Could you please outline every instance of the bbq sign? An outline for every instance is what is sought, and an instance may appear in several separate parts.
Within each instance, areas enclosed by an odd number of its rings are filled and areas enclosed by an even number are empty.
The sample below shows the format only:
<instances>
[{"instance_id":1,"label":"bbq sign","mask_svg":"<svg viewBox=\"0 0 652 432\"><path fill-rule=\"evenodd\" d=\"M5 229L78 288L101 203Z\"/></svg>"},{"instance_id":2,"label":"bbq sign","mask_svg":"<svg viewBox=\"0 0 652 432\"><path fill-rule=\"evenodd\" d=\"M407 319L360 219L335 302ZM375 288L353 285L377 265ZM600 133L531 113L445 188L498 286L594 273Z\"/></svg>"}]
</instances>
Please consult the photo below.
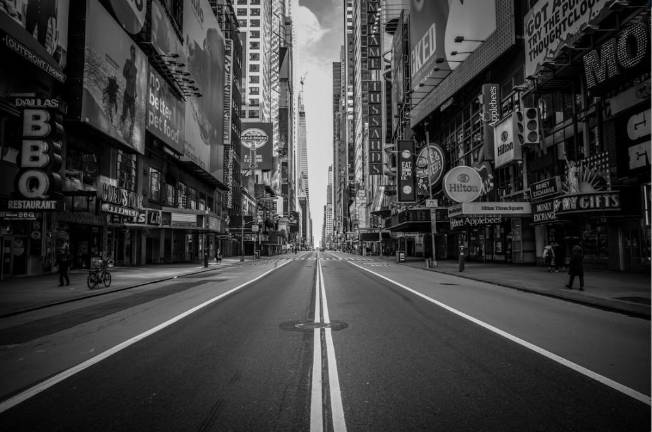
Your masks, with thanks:
<instances>
[{"instance_id":1,"label":"bbq sign","mask_svg":"<svg viewBox=\"0 0 652 432\"><path fill-rule=\"evenodd\" d=\"M16 107L22 108L22 137L20 155L18 161L20 171L16 179L16 189L23 198L35 200L45 200L61 190L62 178L59 172L62 168L63 152L63 127L61 123L61 114L56 110L59 106L58 100L54 99L22 98L16 98L14 102Z\"/></svg>"}]
</instances>

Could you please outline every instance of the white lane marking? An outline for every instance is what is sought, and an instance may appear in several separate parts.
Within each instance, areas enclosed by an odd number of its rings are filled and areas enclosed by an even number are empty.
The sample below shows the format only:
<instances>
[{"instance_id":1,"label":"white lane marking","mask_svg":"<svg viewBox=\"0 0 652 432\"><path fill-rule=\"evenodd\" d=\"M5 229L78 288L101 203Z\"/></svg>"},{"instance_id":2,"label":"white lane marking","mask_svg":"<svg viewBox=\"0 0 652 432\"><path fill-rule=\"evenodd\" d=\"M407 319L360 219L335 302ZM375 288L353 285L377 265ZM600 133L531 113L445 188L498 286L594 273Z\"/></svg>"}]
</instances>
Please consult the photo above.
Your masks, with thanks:
<instances>
[{"instance_id":1,"label":"white lane marking","mask_svg":"<svg viewBox=\"0 0 652 432\"><path fill-rule=\"evenodd\" d=\"M119 344L81 363L55 375L36 385L10 398L0 402L0 414L48 389L53 386L78 373L96 364L157 332L164 329L203 308L259 280L274 271L286 265L289 261L286 262L263 273L255 278L240 285L224 293L206 301L154 327Z\"/></svg>"},{"instance_id":2,"label":"white lane marking","mask_svg":"<svg viewBox=\"0 0 652 432\"><path fill-rule=\"evenodd\" d=\"M652 401L650 397L633 389L564 358L547 350L473 317L467 314L429 297L387 277L354 263L350 262L350 264L375 275L428 301L505 338L537 353L573 370L605 385L645 404L650 405Z\"/></svg>"},{"instance_id":3,"label":"white lane marking","mask_svg":"<svg viewBox=\"0 0 652 432\"><path fill-rule=\"evenodd\" d=\"M333 340L332 333L330 328L325 328L325 334L329 384L330 398L333 427L333 432L347 432L345 420L340 386ZM318 259L318 269L320 277L322 296L324 321L330 324L330 320L321 265Z\"/></svg>"},{"instance_id":4,"label":"white lane marking","mask_svg":"<svg viewBox=\"0 0 652 432\"><path fill-rule=\"evenodd\" d=\"M311 392L310 425L310 432L323 432L323 411L322 368L321 345L321 332L319 328L314 328L313 356L312 377ZM320 298L319 273L317 269L315 272L315 299L314 322L320 322Z\"/></svg>"},{"instance_id":5,"label":"white lane marking","mask_svg":"<svg viewBox=\"0 0 652 432\"><path fill-rule=\"evenodd\" d=\"M314 329L313 356L312 378L311 399L310 432L323 432L323 412L322 389L322 366L320 329Z\"/></svg>"}]
</instances>

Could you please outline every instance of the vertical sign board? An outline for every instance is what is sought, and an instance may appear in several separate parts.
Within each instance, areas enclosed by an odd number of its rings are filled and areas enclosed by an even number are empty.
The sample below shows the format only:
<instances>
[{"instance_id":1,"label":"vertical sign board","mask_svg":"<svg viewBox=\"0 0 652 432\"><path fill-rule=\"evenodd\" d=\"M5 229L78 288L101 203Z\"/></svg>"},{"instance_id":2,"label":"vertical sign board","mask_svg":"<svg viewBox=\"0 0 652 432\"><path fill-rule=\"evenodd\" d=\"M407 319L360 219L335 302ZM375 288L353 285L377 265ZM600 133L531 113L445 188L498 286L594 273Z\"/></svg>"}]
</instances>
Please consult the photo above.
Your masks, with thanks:
<instances>
[{"instance_id":1,"label":"vertical sign board","mask_svg":"<svg viewBox=\"0 0 652 432\"><path fill-rule=\"evenodd\" d=\"M366 87L362 89L368 93L368 118L369 160L369 175L382 175L383 159L382 154L383 150L382 115L382 81L365 81Z\"/></svg>"},{"instance_id":2,"label":"vertical sign board","mask_svg":"<svg viewBox=\"0 0 652 432\"><path fill-rule=\"evenodd\" d=\"M20 170L16 178L16 189L23 200L9 200L8 210L55 210L54 206L56 202L50 199L61 190L62 180L60 172L62 167L63 151L63 134L62 117L58 110L60 103L57 99L22 98L15 98L14 104L17 108L22 110L22 139L20 155L18 159Z\"/></svg>"},{"instance_id":3,"label":"vertical sign board","mask_svg":"<svg viewBox=\"0 0 652 432\"><path fill-rule=\"evenodd\" d=\"M399 159L398 174L398 202L414 202L416 199L416 183L415 166L414 162L415 158L415 145L413 140L402 140L398 142L398 155Z\"/></svg>"},{"instance_id":4,"label":"vertical sign board","mask_svg":"<svg viewBox=\"0 0 652 432\"><path fill-rule=\"evenodd\" d=\"M380 4L379 0L367 0L367 58L368 70L381 70L381 58L380 35Z\"/></svg>"},{"instance_id":5,"label":"vertical sign board","mask_svg":"<svg viewBox=\"0 0 652 432\"><path fill-rule=\"evenodd\" d=\"M224 93L224 116L223 137L226 159L225 163L226 179L226 183L228 190L226 193L226 208L231 210L233 202L233 194L232 190L233 184L233 152L231 140L232 104L233 58L233 41L230 39L225 39L225 51L224 66L225 70Z\"/></svg>"},{"instance_id":6,"label":"vertical sign board","mask_svg":"<svg viewBox=\"0 0 652 432\"><path fill-rule=\"evenodd\" d=\"M484 138L483 153L483 159L489 161L494 159L494 140L493 127L501 120L501 96L500 85L497 83L486 83L482 85L481 101L482 105L481 116L483 124L483 134Z\"/></svg>"}]
</instances>

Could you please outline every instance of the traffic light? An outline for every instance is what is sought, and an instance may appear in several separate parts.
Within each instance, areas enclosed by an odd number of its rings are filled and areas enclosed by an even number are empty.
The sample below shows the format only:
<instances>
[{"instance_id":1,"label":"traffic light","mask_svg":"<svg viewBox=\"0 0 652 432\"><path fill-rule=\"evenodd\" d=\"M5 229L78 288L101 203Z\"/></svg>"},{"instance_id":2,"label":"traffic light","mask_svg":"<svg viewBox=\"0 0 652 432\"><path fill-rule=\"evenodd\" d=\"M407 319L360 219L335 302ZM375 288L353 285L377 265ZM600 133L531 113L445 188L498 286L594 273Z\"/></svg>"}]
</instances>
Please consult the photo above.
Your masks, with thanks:
<instances>
[{"instance_id":1,"label":"traffic light","mask_svg":"<svg viewBox=\"0 0 652 432\"><path fill-rule=\"evenodd\" d=\"M541 139L540 134L538 108L523 108L516 112L516 138L522 147L531 147L539 144Z\"/></svg>"}]
</instances>

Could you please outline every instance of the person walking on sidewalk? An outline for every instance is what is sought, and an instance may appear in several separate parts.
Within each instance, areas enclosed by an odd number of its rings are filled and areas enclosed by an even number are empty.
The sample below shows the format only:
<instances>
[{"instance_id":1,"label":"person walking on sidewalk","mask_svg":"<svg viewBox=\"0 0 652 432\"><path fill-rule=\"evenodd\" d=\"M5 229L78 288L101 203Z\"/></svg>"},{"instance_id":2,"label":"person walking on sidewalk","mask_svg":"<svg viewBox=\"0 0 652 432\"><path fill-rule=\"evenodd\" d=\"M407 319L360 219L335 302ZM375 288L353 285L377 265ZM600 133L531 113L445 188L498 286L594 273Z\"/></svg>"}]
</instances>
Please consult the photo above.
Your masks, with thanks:
<instances>
[{"instance_id":1,"label":"person walking on sidewalk","mask_svg":"<svg viewBox=\"0 0 652 432\"><path fill-rule=\"evenodd\" d=\"M569 283L565 286L569 289L572 289L573 283L576 275L579 277L580 291L584 291L584 279L583 256L583 251L582 247L578 243L571 249L571 254L569 266Z\"/></svg>"},{"instance_id":2,"label":"person walking on sidewalk","mask_svg":"<svg viewBox=\"0 0 652 432\"><path fill-rule=\"evenodd\" d=\"M57 257L57 261L59 277L59 287L63 286L65 281L67 286L70 285L70 282L68 273L70 260L69 256L69 252L67 244L60 252Z\"/></svg>"},{"instance_id":3,"label":"person walking on sidewalk","mask_svg":"<svg viewBox=\"0 0 652 432\"><path fill-rule=\"evenodd\" d=\"M556 266L555 259L556 259L555 254L553 247L549 244L544 247L543 251L543 255L545 264L548 268L548 272L552 272L553 270L553 266Z\"/></svg>"}]
</instances>

